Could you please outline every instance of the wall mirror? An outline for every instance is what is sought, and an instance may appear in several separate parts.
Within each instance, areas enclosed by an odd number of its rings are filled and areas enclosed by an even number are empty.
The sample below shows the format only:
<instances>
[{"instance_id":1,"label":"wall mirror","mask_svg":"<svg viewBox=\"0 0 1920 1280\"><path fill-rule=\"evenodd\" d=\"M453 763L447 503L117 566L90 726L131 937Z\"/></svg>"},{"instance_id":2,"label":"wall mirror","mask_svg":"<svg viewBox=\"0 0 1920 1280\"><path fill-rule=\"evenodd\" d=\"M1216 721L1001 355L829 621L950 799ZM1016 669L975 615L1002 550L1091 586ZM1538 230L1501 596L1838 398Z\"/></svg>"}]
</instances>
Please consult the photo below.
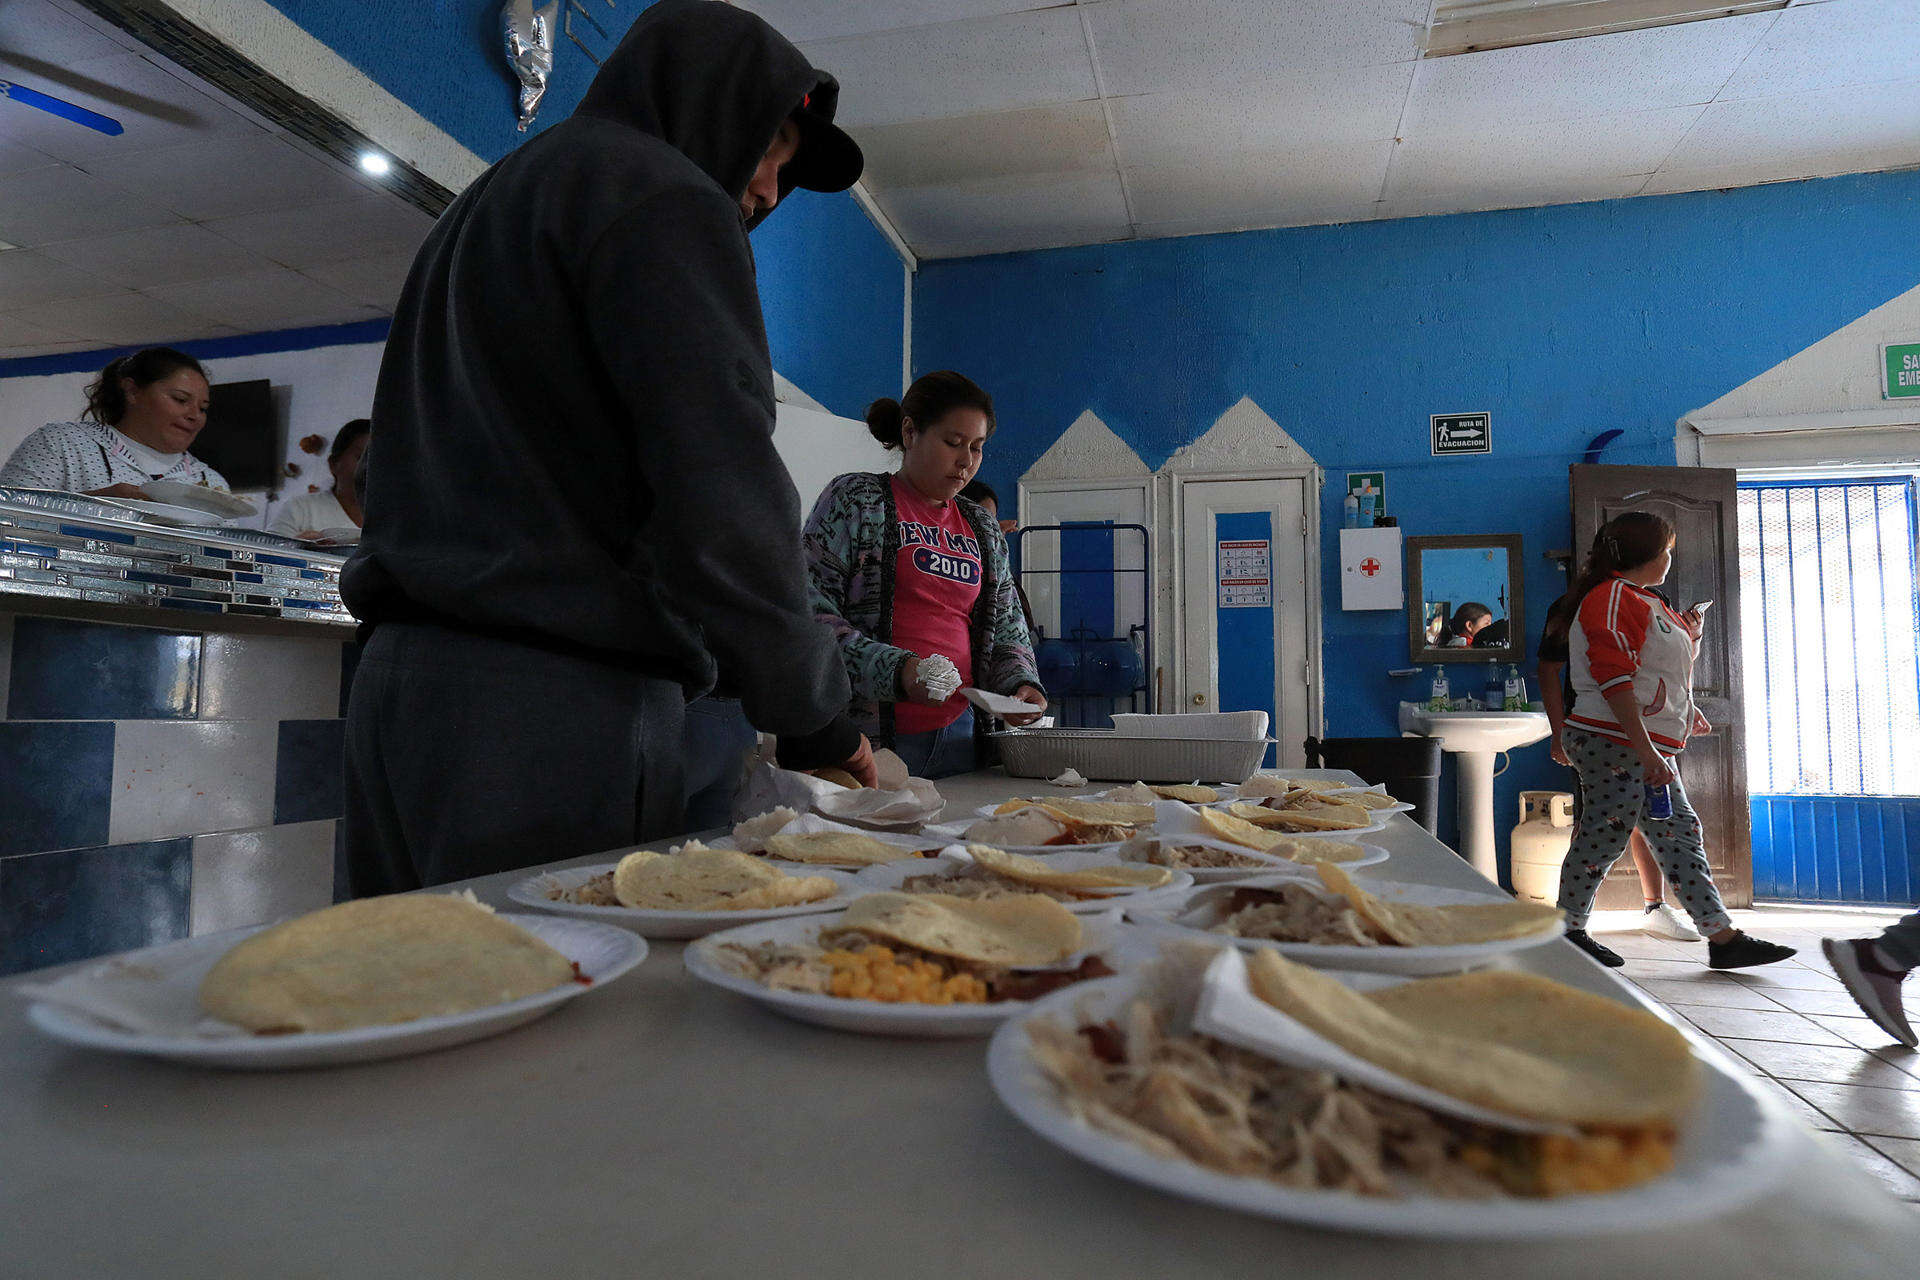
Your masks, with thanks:
<instances>
[{"instance_id":1,"label":"wall mirror","mask_svg":"<svg viewBox=\"0 0 1920 1280\"><path fill-rule=\"evenodd\" d=\"M1521 537L1517 534L1407 537L1409 654L1413 662L1519 662L1525 658L1527 637L1524 611Z\"/></svg>"}]
</instances>

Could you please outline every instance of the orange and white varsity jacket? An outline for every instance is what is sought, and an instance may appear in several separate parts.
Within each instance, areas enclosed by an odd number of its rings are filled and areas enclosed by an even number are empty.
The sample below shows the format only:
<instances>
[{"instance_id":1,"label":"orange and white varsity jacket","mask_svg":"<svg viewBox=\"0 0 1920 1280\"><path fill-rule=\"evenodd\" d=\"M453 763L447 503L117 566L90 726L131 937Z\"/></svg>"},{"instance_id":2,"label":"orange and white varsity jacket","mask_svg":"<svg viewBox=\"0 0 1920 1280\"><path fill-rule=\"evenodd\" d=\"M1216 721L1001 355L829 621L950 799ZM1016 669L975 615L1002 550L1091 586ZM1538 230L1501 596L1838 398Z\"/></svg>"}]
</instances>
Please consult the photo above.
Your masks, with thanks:
<instances>
[{"instance_id":1,"label":"orange and white varsity jacket","mask_svg":"<svg viewBox=\"0 0 1920 1280\"><path fill-rule=\"evenodd\" d=\"M1627 738L1604 695L1630 682L1651 742L1661 750L1675 754L1684 749L1689 737L1710 727L1694 706L1691 693L1691 670L1698 647L1678 615L1660 596L1617 575L1593 589L1581 603L1569 633L1570 671L1575 697L1567 724L1626 742Z\"/></svg>"}]
</instances>

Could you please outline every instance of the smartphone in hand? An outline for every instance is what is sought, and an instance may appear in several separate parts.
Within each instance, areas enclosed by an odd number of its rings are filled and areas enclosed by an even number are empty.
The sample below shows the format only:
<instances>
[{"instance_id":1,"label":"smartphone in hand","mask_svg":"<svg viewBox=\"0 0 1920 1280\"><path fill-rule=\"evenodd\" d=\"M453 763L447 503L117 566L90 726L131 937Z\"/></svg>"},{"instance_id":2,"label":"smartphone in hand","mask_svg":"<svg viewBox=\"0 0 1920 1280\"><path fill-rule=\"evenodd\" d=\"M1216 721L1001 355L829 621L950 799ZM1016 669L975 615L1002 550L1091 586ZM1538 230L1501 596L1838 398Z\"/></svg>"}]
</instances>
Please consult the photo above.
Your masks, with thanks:
<instances>
[{"instance_id":1,"label":"smartphone in hand","mask_svg":"<svg viewBox=\"0 0 1920 1280\"><path fill-rule=\"evenodd\" d=\"M1713 599L1707 599L1694 604L1689 611L1703 618L1708 610L1714 603Z\"/></svg>"}]
</instances>

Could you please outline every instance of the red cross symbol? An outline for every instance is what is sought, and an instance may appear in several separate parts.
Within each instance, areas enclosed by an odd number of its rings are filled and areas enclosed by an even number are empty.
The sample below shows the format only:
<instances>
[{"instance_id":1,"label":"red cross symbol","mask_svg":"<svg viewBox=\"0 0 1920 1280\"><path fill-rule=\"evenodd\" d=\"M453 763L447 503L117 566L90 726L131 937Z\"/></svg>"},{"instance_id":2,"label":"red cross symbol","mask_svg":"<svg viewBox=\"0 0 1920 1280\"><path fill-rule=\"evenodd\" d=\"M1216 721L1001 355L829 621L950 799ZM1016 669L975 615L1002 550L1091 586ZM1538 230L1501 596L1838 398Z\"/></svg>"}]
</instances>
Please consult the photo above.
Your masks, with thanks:
<instances>
[{"instance_id":1,"label":"red cross symbol","mask_svg":"<svg viewBox=\"0 0 1920 1280\"><path fill-rule=\"evenodd\" d=\"M1361 562L1360 567L1361 572L1370 578L1380 572L1381 564L1377 559L1370 557Z\"/></svg>"}]
</instances>

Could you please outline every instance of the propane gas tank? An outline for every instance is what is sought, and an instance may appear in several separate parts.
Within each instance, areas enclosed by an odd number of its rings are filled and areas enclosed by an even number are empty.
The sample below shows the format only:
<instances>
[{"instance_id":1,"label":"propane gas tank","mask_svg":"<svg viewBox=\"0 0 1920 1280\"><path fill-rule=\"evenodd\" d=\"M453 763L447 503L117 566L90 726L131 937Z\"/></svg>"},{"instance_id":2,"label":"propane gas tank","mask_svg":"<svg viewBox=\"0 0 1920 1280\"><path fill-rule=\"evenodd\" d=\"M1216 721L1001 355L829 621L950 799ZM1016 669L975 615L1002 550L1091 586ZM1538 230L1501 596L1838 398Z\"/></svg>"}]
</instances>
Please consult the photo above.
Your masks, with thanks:
<instances>
[{"instance_id":1,"label":"propane gas tank","mask_svg":"<svg viewBox=\"0 0 1920 1280\"><path fill-rule=\"evenodd\" d=\"M1511 832L1511 880L1517 898L1553 905L1557 900L1561 870L1573 836L1572 794L1549 791L1524 791L1519 794L1520 821Z\"/></svg>"}]
</instances>

